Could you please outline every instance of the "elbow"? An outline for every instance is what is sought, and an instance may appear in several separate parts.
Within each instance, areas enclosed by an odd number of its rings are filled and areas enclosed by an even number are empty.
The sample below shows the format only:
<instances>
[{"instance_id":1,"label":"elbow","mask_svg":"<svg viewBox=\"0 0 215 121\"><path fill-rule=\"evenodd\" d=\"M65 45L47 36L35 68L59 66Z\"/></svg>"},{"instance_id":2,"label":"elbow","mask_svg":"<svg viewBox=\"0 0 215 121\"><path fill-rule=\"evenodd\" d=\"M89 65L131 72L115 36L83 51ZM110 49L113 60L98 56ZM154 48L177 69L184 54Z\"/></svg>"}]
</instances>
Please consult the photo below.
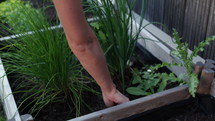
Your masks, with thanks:
<instances>
[{"instance_id":1,"label":"elbow","mask_svg":"<svg viewBox=\"0 0 215 121\"><path fill-rule=\"evenodd\" d=\"M68 42L71 49L74 53L82 53L87 51L92 48L95 42L96 40L97 42L97 38L94 36L83 36L81 37L74 37L70 39L68 39Z\"/></svg>"}]
</instances>

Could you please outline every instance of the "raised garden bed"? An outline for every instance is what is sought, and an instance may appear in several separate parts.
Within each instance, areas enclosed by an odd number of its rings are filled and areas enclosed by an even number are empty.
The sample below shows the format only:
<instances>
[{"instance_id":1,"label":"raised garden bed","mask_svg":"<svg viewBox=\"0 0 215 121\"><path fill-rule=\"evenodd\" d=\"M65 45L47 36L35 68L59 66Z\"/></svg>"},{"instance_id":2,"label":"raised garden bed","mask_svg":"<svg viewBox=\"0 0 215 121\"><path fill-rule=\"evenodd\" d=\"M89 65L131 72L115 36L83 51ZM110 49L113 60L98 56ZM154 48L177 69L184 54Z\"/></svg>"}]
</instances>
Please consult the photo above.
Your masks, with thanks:
<instances>
[{"instance_id":1,"label":"raised garden bed","mask_svg":"<svg viewBox=\"0 0 215 121\"><path fill-rule=\"evenodd\" d=\"M190 98L191 97L188 91L188 87L184 85L185 86L181 86L177 87L155 94L137 99L127 103L103 110L99 111L77 118L70 120L73 121L79 120L88 121L95 121L93 120L104 121L113 120L113 121L122 119L123 120L127 120L124 118L143 112L147 112L153 109L154 109L173 103L182 101ZM172 42L172 38L154 26L150 25L143 30L142 31L141 35L147 38L149 38L153 40L158 40L156 41L147 41L139 40L138 43L149 51L153 55L162 61L167 62L173 62L171 61L181 62L178 58L170 56L170 51L175 48L176 48L176 45ZM185 69L180 67L170 67L169 69L177 75L181 73L185 72ZM198 56L193 60L194 63L199 62L205 62L205 60ZM165 45L158 41L162 41L162 40L166 42L166 45ZM139 19L138 14L136 17L137 21ZM146 20L144 24L149 24ZM150 34L155 32L155 35ZM210 89L210 85L208 88ZM213 90L213 85L212 88Z\"/></svg>"},{"instance_id":2,"label":"raised garden bed","mask_svg":"<svg viewBox=\"0 0 215 121\"><path fill-rule=\"evenodd\" d=\"M48 120L50 117L47 117L47 116L41 116L41 118L46 119ZM51 110L57 110L54 107L52 108L52 106L51 107L49 106L49 107L47 107L49 109L50 108ZM99 100L102 102L102 105L101 105L104 108L104 105L102 99ZM43 113L45 115L48 113L46 111ZM8 38L9 39L10 37L5 37L4 39L7 39ZM31 32L28 32L28 34L33 34ZM56 112L52 112L55 113L55 115L57 115ZM94 103L96 104L96 103L98 103L97 101L95 102ZM51 27L55 29L56 27ZM184 87L181 89L184 90ZM102 108L100 107L97 110ZM154 98L153 95L152 98ZM157 98L156 95L155 98ZM179 90L181 90L180 88ZM90 100L90 98L88 100ZM151 107L152 109L153 107ZM158 100L159 100L159 97ZM171 99L170 102L171 102ZM47 118L44 117L47 117ZM186 90L186 88L185 89ZM159 95L160 93L158 95ZM89 20L90 21L90 20ZM60 26L59 27L60 27ZM58 27L57 27L58 28ZM15 36L14 36L15 37ZM171 91L170 91L171 92ZM169 93L169 92L168 93ZM174 102L174 101L173 101ZM165 103L164 103L165 104ZM57 108L58 109L58 108ZM60 117L60 116L59 117Z\"/></svg>"},{"instance_id":3,"label":"raised garden bed","mask_svg":"<svg viewBox=\"0 0 215 121\"><path fill-rule=\"evenodd\" d=\"M84 121L96 121L94 120L103 121L111 121L123 119L129 117L133 115L152 110L153 109L161 107L172 103L185 100L191 97L188 91L188 87L185 85L183 85L173 88L148 96L133 100L127 103L119 105L109 108L85 115L78 118L71 119L71 121L83 120ZM179 60L175 57L170 56L170 53L171 49L175 49L175 45L171 42L171 38L165 34L163 33L152 25L151 25L141 31L141 35L146 38L148 38L157 41L145 41L141 39L138 41L138 45L145 48L147 50L153 55L160 60L166 62L170 62L174 61L179 62L181 61ZM177 75L181 73L185 72L185 68L173 67L168 68ZM3 94L4 95L2 98L6 100L7 99L12 96L11 92L6 93L8 94ZM14 111L10 114L20 117L19 115L16 108L13 108ZM8 89L10 89L7 78L3 78L5 82L0 84L6 84L7 87L8 85ZM204 59L198 57L194 59L194 62L200 61L204 62ZM168 41L166 45L160 42L160 40L165 40L165 42ZM4 37L6 38L1 38L0 40L4 40L12 38L10 37ZM5 74L3 66L2 67L2 74L1 76ZM52 29L60 28L62 26L59 26L55 27L50 28ZM0 89L4 89L6 85L2 85ZM151 33L159 33L159 35L154 35ZM144 25L148 24L148 22L144 21ZM25 34L33 34L35 33L29 32ZM137 21L140 17L136 15L136 16ZM20 118L18 119L14 119L17 121L21 120L20 119ZM5 95L9 95L9 96L5 98L5 96ZM51 115L55 115L55 112L51 112L54 113ZM203 81L202 85L205 85ZM13 102L12 100L13 104L15 104L14 100ZM49 117L45 118L48 120ZM134 22L134 24L135 28L136 26ZM4 92L6 91L0 91L2 92L0 93ZM12 118L14 117L10 117L8 119ZM204 89L203 92L205 92ZM152 30L154 31L149 31ZM15 37L17 36L12 36Z\"/></svg>"},{"instance_id":4,"label":"raised garden bed","mask_svg":"<svg viewBox=\"0 0 215 121\"><path fill-rule=\"evenodd\" d=\"M109 108L90 114L87 115L76 119L73 119L70 121L75 120L93 120L91 121L98 120L109 120L107 121L113 120L117 120L125 118L142 112L148 111L152 109L160 107L176 102L187 99L190 97L187 86L179 86L181 87L177 87L152 95L148 96L138 99L132 101L124 104L119 105ZM159 49L160 47L160 51L157 51L157 53L151 53L156 57L162 57L166 54L165 58L161 58L164 59L161 61L167 61L170 59L174 60L173 59L175 58L170 57L168 53L165 51L168 51L168 48L164 45L163 44L149 41L151 45L152 45ZM155 37L145 30L144 29L142 34L149 35L146 37ZM176 70L177 73L176 74L180 71ZM147 49L150 51L153 51L149 49ZM138 42L141 44L141 41ZM123 114L120 112L124 112ZM8 98L7 96L6 100Z\"/></svg>"}]
</instances>

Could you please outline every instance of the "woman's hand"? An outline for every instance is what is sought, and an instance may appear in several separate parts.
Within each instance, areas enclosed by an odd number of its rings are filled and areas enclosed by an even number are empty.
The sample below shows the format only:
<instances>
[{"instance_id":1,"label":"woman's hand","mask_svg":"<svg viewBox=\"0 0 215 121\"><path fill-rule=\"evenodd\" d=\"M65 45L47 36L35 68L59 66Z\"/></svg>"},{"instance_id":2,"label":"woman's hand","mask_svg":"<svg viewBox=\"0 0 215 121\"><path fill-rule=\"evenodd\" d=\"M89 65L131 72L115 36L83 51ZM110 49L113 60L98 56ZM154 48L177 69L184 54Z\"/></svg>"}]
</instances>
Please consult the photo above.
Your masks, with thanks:
<instances>
[{"instance_id":1,"label":"woman's hand","mask_svg":"<svg viewBox=\"0 0 215 121\"><path fill-rule=\"evenodd\" d=\"M109 107L113 106L117 104L121 104L124 103L129 102L129 99L120 92L115 88L109 93L103 92L102 93L104 102L107 107Z\"/></svg>"}]
</instances>

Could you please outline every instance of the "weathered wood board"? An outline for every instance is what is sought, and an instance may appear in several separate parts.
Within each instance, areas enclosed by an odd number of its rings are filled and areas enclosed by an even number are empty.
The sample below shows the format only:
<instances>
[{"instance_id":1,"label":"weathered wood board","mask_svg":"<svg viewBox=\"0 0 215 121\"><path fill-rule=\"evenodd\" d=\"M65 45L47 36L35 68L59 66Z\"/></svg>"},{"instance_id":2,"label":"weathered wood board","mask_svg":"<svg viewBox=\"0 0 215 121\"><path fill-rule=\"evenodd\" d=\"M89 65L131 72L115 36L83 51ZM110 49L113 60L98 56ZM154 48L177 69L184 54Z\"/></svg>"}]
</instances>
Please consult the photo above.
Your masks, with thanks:
<instances>
[{"instance_id":1,"label":"weathered wood board","mask_svg":"<svg viewBox=\"0 0 215 121\"><path fill-rule=\"evenodd\" d=\"M21 119L19 115L18 109L15 102L10 86L2 63L1 58L0 59L0 97L2 101L4 109L4 110L6 114L7 119L11 119L14 118L15 120L16 121L21 121Z\"/></svg>"},{"instance_id":2,"label":"weathered wood board","mask_svg":"<svg viewBox=\"0 0 215 121\"><path fill-rule=\"evenodd\" d=\"M189 92L188 91L188 87L184 85L185 86L181 86L177 87L148 96L131 101L126 103L109 108L102 110L86 115L76 118L67 121L116 121L130 116L144 112L149 110L167 105L175 102L184 100L189 98L190 96Z\"/></svg>"}]
</instances>

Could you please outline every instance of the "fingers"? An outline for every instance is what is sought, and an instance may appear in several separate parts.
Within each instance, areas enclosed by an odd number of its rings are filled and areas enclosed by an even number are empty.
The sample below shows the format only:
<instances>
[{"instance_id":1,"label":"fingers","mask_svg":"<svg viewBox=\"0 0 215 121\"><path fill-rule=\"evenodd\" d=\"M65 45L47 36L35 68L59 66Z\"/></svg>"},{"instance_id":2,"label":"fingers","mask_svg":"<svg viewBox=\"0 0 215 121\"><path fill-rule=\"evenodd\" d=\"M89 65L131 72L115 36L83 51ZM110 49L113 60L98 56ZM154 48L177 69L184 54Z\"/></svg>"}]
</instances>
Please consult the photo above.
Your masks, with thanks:
<instances>
[{"instance_id":1,"label":"fingers","mask_svg":"<svg viewBox=\"0 0 215 121\"><path fill-rule=\"evenodd\" d=\"M129 102L129 98L128 98L121 93L117 90L116 94L115 95L115 100L116 98L115 103L120 104L124 103Z\"/></svg>"},{"instance_id":2,"label":"fingers","mask_svg":"<svg viewBox=\"0 0 215 121\"><path fill-rule=\"evenodd\" d=\"M113 95L109 96L107 96L103 94L103 99L106 106L109 107L114 106L116 104L120 104L124 103L129 102L129 98L128 98L121 93L117 90L116 91Z\"/></svg>"}]
</instances>

